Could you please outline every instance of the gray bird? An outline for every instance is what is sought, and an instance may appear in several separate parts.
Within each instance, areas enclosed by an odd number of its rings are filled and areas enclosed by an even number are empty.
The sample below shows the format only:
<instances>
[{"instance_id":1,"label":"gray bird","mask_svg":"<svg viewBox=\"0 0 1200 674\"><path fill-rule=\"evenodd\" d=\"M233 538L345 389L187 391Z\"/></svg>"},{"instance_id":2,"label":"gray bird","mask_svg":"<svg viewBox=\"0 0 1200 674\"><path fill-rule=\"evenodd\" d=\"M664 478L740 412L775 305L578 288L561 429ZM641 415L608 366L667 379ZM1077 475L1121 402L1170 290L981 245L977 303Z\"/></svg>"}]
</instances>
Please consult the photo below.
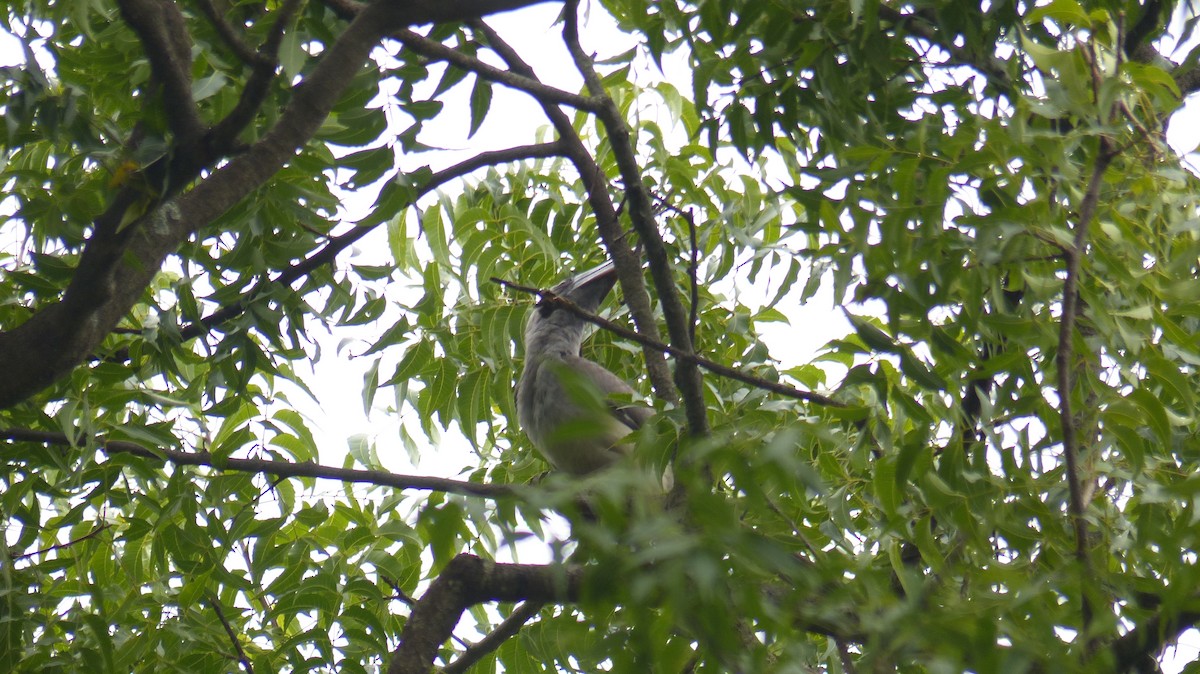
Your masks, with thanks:
<instances>
[{"instance_id":1,"label":"gray bird","mask_svg":"<svg viewBox=\"0 0 1200 674\"><path fill-rule=\"evenodd\" d=\"M585 475L609 466L629 452L629 446L622 441L626 435L642 426L652 414L652 410L641 406L620 403L607 397L613 394L627 396L634 391L627 383L600 365L581 357L581 347L588 324L567 310L544 300L537 304L528 319L525 332L525 361L517 392L517 408L520 424L533 444L555 469L576 475ZM616 282L615 270L611 261L567 279L552 288L553 293L594 314Z\"/></svg>"}]
</instances>

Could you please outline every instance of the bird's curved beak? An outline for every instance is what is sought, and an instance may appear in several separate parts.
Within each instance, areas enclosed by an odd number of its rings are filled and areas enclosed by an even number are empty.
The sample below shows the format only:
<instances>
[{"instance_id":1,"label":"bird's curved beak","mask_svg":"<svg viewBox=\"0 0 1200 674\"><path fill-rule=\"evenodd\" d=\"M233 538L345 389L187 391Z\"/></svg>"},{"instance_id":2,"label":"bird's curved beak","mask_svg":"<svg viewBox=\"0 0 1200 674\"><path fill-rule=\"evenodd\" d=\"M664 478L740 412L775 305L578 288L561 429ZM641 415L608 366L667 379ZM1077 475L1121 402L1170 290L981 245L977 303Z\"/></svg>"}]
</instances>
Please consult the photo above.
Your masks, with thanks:
<instances>
[{"instance_id":1,"label":"bird's curved beak","mask_svg":"<svg viewBox=\"0 0 1200 674\"><path fill-rule=\"evenodd\" d=\"M615 268L611 259L597 266L567 279L552 289L555 293L582 308L589 311L595 311L614 286L617 280Z\"/></svg>"},{"instance_id":2,"label":"bird's curved beak","mask_svg":"<svg viewBox=\"0 0 1200 674\"><path fill-rule=\"evenodd\" d=\"M610 290L616 279L615 267L610 259L605 262L591 269L574 276L571 280L574 288L581 289L597 283L607 283Z\"/></svg>"}]
</instances>

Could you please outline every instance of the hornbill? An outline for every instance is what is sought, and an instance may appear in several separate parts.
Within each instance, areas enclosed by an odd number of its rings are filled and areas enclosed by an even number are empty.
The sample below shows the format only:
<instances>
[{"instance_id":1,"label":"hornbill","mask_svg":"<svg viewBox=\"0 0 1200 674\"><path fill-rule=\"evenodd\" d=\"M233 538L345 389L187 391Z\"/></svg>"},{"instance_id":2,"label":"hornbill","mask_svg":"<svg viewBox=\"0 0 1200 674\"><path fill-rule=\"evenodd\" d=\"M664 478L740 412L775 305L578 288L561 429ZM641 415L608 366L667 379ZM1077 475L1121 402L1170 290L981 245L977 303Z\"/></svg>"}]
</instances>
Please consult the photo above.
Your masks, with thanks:
<instances>
[{"instance_id":1,"label":"hornbill","mask_svg":"<svg viewBox=\"0 0 1200 674\"><path fill-rule=\"evenodd\" d=\"M540 300L529 316L525 331L525 361L516 396L519 422L534 445L555 469L576 475L585 475L609 466L629 452L629 446L621 440L645 423L653 412L648 408L607 399L612 394L627 396L634 391L627 383L603 367L581 356L581 347L588 324L581 318L551 301ZM616 272L610 260L597 267L567 279L552 288L551 292L590 313L595 313L616 282Z\"/></svg>"}]
</instances>

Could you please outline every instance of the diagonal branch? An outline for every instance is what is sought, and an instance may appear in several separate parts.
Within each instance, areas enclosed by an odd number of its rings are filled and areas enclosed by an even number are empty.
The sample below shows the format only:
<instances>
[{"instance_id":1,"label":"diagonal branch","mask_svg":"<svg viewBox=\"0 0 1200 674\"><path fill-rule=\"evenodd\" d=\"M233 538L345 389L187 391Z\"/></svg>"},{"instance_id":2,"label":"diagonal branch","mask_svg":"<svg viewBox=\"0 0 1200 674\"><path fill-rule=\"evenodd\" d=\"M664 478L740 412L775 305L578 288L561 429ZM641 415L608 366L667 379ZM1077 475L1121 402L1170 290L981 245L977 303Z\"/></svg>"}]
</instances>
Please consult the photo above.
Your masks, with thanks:
<instances>
[{"instance_id":1,"label":"diagonal branch","mask_svg":"<svg viewBox=\"0 0 1200 674\"><path fill-rule=\"evenodd\" d=\"M623 294L638 333L646 338L657 342L661 341L640 265L619 224L618 211L610 197L608 179L580 138L567 115L556 105L538 99L539 103L558 134L566 155L578 171L590 206L595 214L598 232L614 263ZM488 44L509 66L511 70L529 79L538 79L532 67L492 29L480 20L469 24L484 36ZM673 401L679 399L665 360L660 352L644 346L643 353L649 378L656 393L662 400Z\"/></svg>"},{"instance_id":2,"label":"diagonal branch","mask_svg":"<svg viewBox=\"0 0 1200 674\"><path fill-rule=\"evenodd\" d=\"M494 67L476 58L409 30L400 30L392 36L413 52L432 59L446 62L463 70L473 72L480 77L527 93L541 101L554 104L562 104L594 113L598 107L598 102L591 98L574 94L549 86L534 78L529 78L515 72Z\"/></svg>"},{"instance_id":3,"label":"diagonal branch","mask_svg":"<svg viewBox=\"0 0 1200 674\"><path fill-rule=\"evenodd\" d=\"M153 73L163 86L163 110L176 142L186 147L197 141L206 131L191 91L191 41L178 6L171 2L157 2L153 0L120 0L119 5L122 16L138 35L142 42Z\"/></svg>"},{"instance_id":4,"label":"diagonal branch","mask_svg":"<svg viewBox=\"0 0 1200 674\"><path fill-rule=\"evenodd\" d=\"M689 351L684 351L672 345L649 339L642 335L580 308L569 300L550 291L529 287L492 277L491 281L516 290L536 295L547 304L564 309L586 321L621 337L658 352L671 355L680 361L704 368L720 376L742 382L755 387L799 400L832 407L843 408L846 404L821 394L800 390L779 382L774 382L750 375L723 364L709 360Z\"/></svg>"},{"instance_id":5,"label":"diagonal branch","mask_svg":"<svg viewBox=\"0 0 1200 674\"><path fill-rule=\"evenodd\" d=\"M217 459L209 452L191 452L161 448L149 449L137 443L96 438L96 446L108 455L127 454L153 460L167 461L176 465L205 467L217 470L253 473L286 478L315 478L388 487L404 490L427 490L492 499L512 497L517 493L511 486L467 482L434 477L397 474L384 471L349 469L310 463L241 458ZM14 428L0 429L0 440L64 447L80 446L85 439L73 439L62 433Z\"/></svg>"},{"instance_id":6,"label":"diagonal branch","mask_svg":"<svg viewBox=\"0 0 1200 674\"><path fill-rule=\"evenodd\" d=\"M499 648L505 641L514 636L532 617L536 615L545 604L537 601L525 601L519 606L493 630L473 645L467 648L463 654L442 669L442 674L460 674L466 671L485 656Z\"/></svg>"},{"instance_id":7,"label":"diagonal branch","mask_svg":"<svg viewBox=\"0 0 1200 674\"><path fill-rule=\"evenodd\" d=\"M182 328L180 337L185 341L206 334L219 325L243 313L254 301L268 292L271 287L288 286L305 277L320 267L332 263L341 252L375 229L376 225L356 227L345 233L332 238L317 252L284 270L273 279L264 281L248 292L236 303L219 309L201 319ZM484 152L433 174L416 189L412 198L413 202L448 182L468 174L477 169L498 164L523 160L561 156L562 152L560 143L552 142Z\"/></svg>"},{"instance_id":8,"label":"diagonal branch","mask_svg":"<svg viewBox=\"0 0 1200 674\"><path fill-rule=\"evenodd\" d=\"M253 674L253 667L244 649L241 644L237 633L229 622L224 613L217 598L211 594L208 599L210 605L213 609L219 621L222 625L234 648L239 662L247 674Z\"/></svg>"},{"instance_id":9,"label":"diagonal branch","mask_svg":"<svg viewBox=\"0 0 1200 674\"><path fill-rule=\"evenodd\" d=\"M90 539L98 535L112 526L112 524L106 523L97 526L87 533L63 543L56 544L29 552L18 554L12 554L11 559L15 561L41 556L53 551L65 549Z\"/></svg>"},{"instance_id":10,"label":"diagonal branch","mask_svg":"<svg viewBox=\"0 0 1200 674\"><path fill-rule=\"evenodd\" d=\"M451 635L463 612L473 605L488 602L569 602L578 600L583 576L581 566L505 564L488 561L464 552L450 561L414 606L401 635L401 639L387 670L388 674L424 674L430 671L439 648Z\"/></svg>"},{"instance_id":11,"label":"diagonal branch","mask_svg":"<svg viewBox=\"0 0 1200 674\"><path fill-rule=\"evenodd\" d=\"M284 33L300 6L302 0L287 0L277 11L277 15L266 40L254 56L251 73L233 109L213 127L208 136L208 143L222 153L229 150L238 134L250 124L265 100L278 67L278 53ZM210 1L204 0L205 5Z\"/></svg>"},{"instance_id":12,"label":"diagonal branch","mask_svg":"<svg viewBox=\"0 0 1200 674\"><path fill-rule=\"evenodd\" d=\"M583 50L579 41L578 22L578 0L567 0L563 34L567 47L593 96L602 100L597 115L607 131L610 144L625 186L631 221L643 244L672 345L685 353L694 352L687 315L675 283L672 264L654 218L651 200L645 187L629 129L617 105L607 93L595 70L591 59ZM682 360L677 367L675 382L682 394L690 431L693 435L702 436L708 433L707 410L700 373L694 362Z\"/></svg>"},{"instance_id":13,"label":"diagonal branch","mask_svg":"<svg viewBox=\"0 0 1200 674\"><path fill-rule=\"evenodd\" d=\"M19 327L0 334L0 409L15 405L53 384L77 365L88 359L119 321L140 298L166 258L197 230L207 225L266 182L312 138L382 37L406 26L443 21L461 21L493 12L534 4L539 0L415 0L403 3L377 2L366 7L328 48L309 76L293 88L292 98L273 127L249 149L213 171L188 191L144 206L145 212L122 226L127 210L136 205L137 194L126 190L98 222L62 301L46 306ZM172 187L193 180L218 157L204 157L205 161L185 162L188 181L172 179ZM147 0L123 0L133 9L143 8Z\"/></svg>"},{"instance_id":14,"label":"diagonal branch","mask_svg":"<svg viewBox=\"0 0 1200 674\"><path fill-rule=\"evenodd\" d=\"M244 64L253 67L272 63L248 44L242 38L234 28L217 10L211 0L195 0L201 11L212 25L221 39L235 56Z\"/></svg>"}]
</instances>

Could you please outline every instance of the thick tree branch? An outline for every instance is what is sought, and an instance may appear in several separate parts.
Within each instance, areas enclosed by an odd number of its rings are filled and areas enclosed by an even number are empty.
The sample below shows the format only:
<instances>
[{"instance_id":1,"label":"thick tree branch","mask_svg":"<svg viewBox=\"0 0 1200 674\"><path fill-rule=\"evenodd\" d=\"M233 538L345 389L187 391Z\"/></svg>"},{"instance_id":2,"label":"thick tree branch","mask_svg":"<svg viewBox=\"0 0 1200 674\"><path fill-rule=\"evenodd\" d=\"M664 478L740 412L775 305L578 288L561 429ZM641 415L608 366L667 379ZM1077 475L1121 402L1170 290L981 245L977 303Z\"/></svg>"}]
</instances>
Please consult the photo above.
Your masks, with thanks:
<instances>
[{"instance_id":1,"label":"thick tree branch","mask_svg":"<svg viewBox=\"0 0 1200 674\"><path fill-rule=\"evenodd\" d=\"M674 280L673 267L654 217L651 200L643 182L641 168L637 162L634 144L628 127L616 104L608 95L594 69L591 58L584 52L579 41L578 24L578 0L567 0L564 19L564 40L592 95L602 101L597 115L607 130L610 144L624 183L632 223L642 242L672 345L682 352L691 353L695 350L690 337L687 313L683 306ZM702 436L708 433L707 410L700 373L694 362L682 359L677 366L675 382L682 394L690 431L693 435Z\"/></svg>"},{"instance_id":2,"label":"thick tree branch","mask_svg":"<svg viewBox=\"0 0 1200 674\"><path fill-rule=\"evenodd\" d=\"M483 78L527 93L543 102L554 104L564 104L580 110L595 112L599 104L596 100L561 90L547 85L536 79L526 77L514 72L494 67L471 56L409 30L400 30L392 36L413 52L434 60L444 61L456 67L474 73Z\"/></svg>"},{"instance_id":3,"label":"thick tree branch","mask_svg":"<svg viewBox=\"0 0 1200 674\"><path fill-rule=\"evenodd\" d=\"M340 18L344 20L351 20L365 7L365 3L354 0L321 0L322 4L334 12Z\"/></svg>"},{"instance_id":4,"label":"thick tree branch","mask_svg":"<svg viewBox=\"0 0 1200 674\"><path fill-rule=\"evenodd\" d=\"M513 289L535 295L548 304L564 309L586 321L614 334L658 352L670 355L681 361L704 368L720 376L742 382L755 387L799 400L832 407L846 407L844 403L820 394L800 390L782 383L762 379L662 342L653 340L583 309L566 299L550 291L529 287L492 277L491 281Z\"/></svg>"},{"instance_id":5,"label":"thick tree branch","mask_svg":"<svg viewBox=\"0 0 1200 674\"><path fill-rule=\"evenodd\" d=\"M186 148L197 142L206 130L191 92L191 39L187 32L182 14L173 2L159 2L155 0L120 0L119 5L122 16L138 35L143 44L154 75L163 85L163 111L177 143Z\"/></svg>"},{"instance_id":6,"label":"thick tree branch","mask_svg":"<svg viewBox=\"0 0 1200 674\"><path fill-rule=\"evenodd\" d=\"M638 333L653 341L661 341L643 276L638 259L619 225L618 212L609 194L609 184L606 176L580 138L567 115L557 105L539 100L540 105L558 134L566 155L578 171L590 205L595 215L599 234L614 263L625 300ZM469 24L484 36L488 44L509 66L515 72L529 79L538 79L531 66L493 30L482 21L476 21ZM643 353L652 387L660 398L667 401L676 401L678 396L665 360L659 351L643 346Z\"/></svg>"},{"instance_id":7,"label":"thick tree branch","mask_svg":"<svg viewBox=\"0 0 1200 674\"><path fill-rule=\"evenodd\" d=\"M50 305L15 330L0 335L0 366L10 375L0 385L0 408L12 405L53 382L91 354L104 337L137 300L166 257L194 231L207 224L267 180L315 132L344 89L383 34L381 11L366 11L335 41L309 78L296 87L292 101L283 112L277 125L246 153L234 159L185 194L154 205L143 217L121 229L117 225L126 209L134 206L137 194L122 193L129 204L113 203L86 249L61 303Z\"/></svg>"},{"instance_id":8,"label":"thick tree branch","mask_svg":"<svg viewBox=\"0 0 1200 674\"><path fill-rule=\"evenodd\" d=\"M431 670L439 648L450 637L462 614L468 608L479 603L527 601L535 603L570 602L578 600L582 578L582 568L574 567L494 563L469 554L460 554L447 565L414 607L404 627L399 645L388 668L388 674L425 674Z\"/></svg>"},{"instance_id":9,"label":"thick tree branch","mask_svg":"<svg viewBox=\"0 0 1200 674\"><path fill-rule=\"evenodd\" d=\"M147 205L148 211L135 221L121 226L138 200L138 194L126 189L98 224L62 301L45 307L22 325L0 335L0 369L6 375L0 383L0 408L12 406L45 388L87 359L139 298L166 258L192 233L205 226L270 179L315 133L383 36L410 25L473 18L489 13L533 4L539 0L416 0L404 3L378 2L366 7L327 50L309 76L293 89L293 96L274 127L248 150L213 172L186 193ZM187 166L191 177L198 176L204 165ZM144 0L127 0L131 9L142 9Z\"/></svg>"},{"instance_id":10,"label":"thick tree branch","mask_svg":"<svg viewBox=\"0 0 1200 674\"><path fill-rule=\"evenodd\" d=\"M1147 0L1142 6L1139 15L1133 24L1124 34L1123 38L1119 42L1125 54L1132 56L1138 53L1149 41L1154 36L1161 35L1165 27L1163 23L1169 23L1170 19L1169 6L1165 6L1162 0Z\"/></svg>"},{"instance_id":11,"label":"thick tree branch","mask_svg":"<svg viewBox=\"0 0 1200 674\"><path fill-rule=\"evenodd\" d=\"M96 446L108 455L128 454L148 459L166 461L176 465L205 467L217 470L253 473L286 478L309 478L326 479L388 487L404 490L425 490L494 499L515 496L515 490L509 486L467 482L435 477L398 474L381 471L349 469L310 463L238 458L215 459L209 452L191 452L162 448L150 449L135 443L97 438ZM63 433L13 428L0 429L0 439L12 442L27 442L52 446L69 447L81 445L84 439L74 441Z\"/></svg>"},{"instance_id":12,"label":"thick tree branch","mask_svg":"<svg viewBox=\"0 0 1200 674\"><path fill-rule=\"evenodd\" d=\"M1200 91L1200 68L1194 68L1189 70L1172 74L1184 97ZM1192 50L1194 51L1200 51L1200 45Z\"/></svg>"}]
</instances>

